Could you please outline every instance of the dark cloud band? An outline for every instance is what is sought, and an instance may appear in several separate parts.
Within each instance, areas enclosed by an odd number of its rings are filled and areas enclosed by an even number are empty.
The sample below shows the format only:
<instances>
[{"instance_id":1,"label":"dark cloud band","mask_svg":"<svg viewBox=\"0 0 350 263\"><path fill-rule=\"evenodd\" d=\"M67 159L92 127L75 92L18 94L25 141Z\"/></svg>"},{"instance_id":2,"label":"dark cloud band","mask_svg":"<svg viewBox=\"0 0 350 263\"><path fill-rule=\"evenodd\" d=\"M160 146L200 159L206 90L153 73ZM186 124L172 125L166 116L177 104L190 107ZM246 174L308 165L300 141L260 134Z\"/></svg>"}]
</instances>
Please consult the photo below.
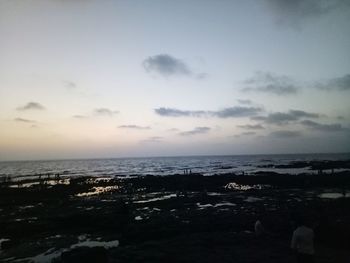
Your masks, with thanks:
<instances>
[{"instance_id":1,"label":"dark cloud band","mask_svg":"<svg viewBox=\"0 0 350 263\"><path fill-rule=\"evenodd\" d=\"M316 130L326 132L335 132L348 131L350 130L344 127L340 124L339 123L329 124L322 124L312 121L308 120L304 120L300 122L302 123L301 124L314 130Z\"/></svg>"},{"instance_id":2,"label":"dark cloud band","mask_svg":"<svg viewBox=\"0 0 350 263\"><path fill-rule=\"evenodd\" d=\"M321 115L317 113L306 112L301 110L291 110L287 112L288 113L280 112L270 113L269 115L265 116L255 116L251 117L252 120L261 121L262 121L269 124L275 124L280 125L287 124L292 121L297 121L303 118L319 118Z\"/></svg>"},{"instance_id":3,"label":"dark cloud band","mask_svg":"<svg viewBox=\"0 0 350 263\"><path fill-rule=\"evenodd\" d=\"M233 107L225 108L221 110L217 111L211 111L197 110L193 111L187 110L181 110L173 108L167 108L163 107L155 109L155 111L158 115L168 117L212 117L225 118L246 117L253 116L263 111L261 108L257 107L249 107L235 106Z\"/></svg>"}]
</instances>

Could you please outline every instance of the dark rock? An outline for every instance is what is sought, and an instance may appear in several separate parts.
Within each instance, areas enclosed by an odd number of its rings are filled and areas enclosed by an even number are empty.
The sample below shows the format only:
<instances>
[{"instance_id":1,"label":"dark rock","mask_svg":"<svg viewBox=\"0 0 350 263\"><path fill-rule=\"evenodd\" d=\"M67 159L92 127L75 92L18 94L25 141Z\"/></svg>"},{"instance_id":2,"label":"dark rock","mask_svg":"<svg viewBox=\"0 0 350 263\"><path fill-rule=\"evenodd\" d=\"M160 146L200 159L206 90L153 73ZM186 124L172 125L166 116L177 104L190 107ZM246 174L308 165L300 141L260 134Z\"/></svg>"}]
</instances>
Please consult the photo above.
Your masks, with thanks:
<instances>
[{"instance_id":1,"label":"dark rock","mask_svg":"<svg viewBox=\"0 0 350 263\"><path fill-rule=\"evenodd\" d=\"M97 262L101 263L108 262L107 250L105 248L101 247L95 247L91 248L87 247L79 247L66 252L62 253L61 258L62 262L67 263L77 263L75 262L93 263Z\"/></svg>"},{"instance_id":2,"label":"dark rock","mask_svg":"<svg viewBox=\"0 0 350 263\"><path fill-rule=\"evenodd\" d=\"M5 250L8 249L9 249L16 245L16 242L11 240L6 240L2 242L1 243L1 249Z\"/></svg>"}]
</instances>

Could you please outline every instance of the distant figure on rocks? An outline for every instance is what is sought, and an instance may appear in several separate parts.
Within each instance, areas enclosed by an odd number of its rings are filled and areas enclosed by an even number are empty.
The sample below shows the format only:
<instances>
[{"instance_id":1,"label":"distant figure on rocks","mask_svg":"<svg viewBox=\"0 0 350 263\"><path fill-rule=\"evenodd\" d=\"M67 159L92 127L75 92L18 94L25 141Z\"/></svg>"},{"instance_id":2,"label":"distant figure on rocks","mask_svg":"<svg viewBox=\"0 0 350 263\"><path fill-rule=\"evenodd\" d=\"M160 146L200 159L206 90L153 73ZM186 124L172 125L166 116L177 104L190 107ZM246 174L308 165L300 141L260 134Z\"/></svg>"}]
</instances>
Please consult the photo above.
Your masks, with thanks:
<instances>
[{"instance_id":1,"label":"distant figure on rocks","mask_svg":"<svg viewBox=\"0 0 350 263\"><path fill-rule=\"evenodd\" d=\"M254 229L256 237L258 237L258 238L270 236L270 237L275 236L265 228L263 224L264 221L261 215L257 220L254 225Z\"/></svg>"},{"instance_id":2,"label":"distant figure on rocks","mask_svg":"<svg viewBox=\"0 0 350 263\"><path fill-rule=\"evenodd\" d=\"M307 226L306 227L305 220L302 218L298 218L296 219L297 227L293 234L291 242L291 247L295 252L296 250L297 262L300 263L310 263L314 262L313 257L314 259L314 233L313 229Z\"/></svg>"},{"instance_id":3,"label":"distant figure on rocks","mask_svg":"<svg viewBox=\"0 0 350 263\"><path fill-rule=\"evenodd\" d=\"M184 172L183 173L184 175L191 174L192 174L192 170L188 168L184 168Z\"/></svg>"},{"instance_id":4,"label":"distant figure on rocks","mask_svg":"<svg viewBox=\"0 0 350 263\"><path fill-rule=\"evenodd\" d=\"M59 183L60 179L60 174L58 173L56 175L55 173L55 178L57 185Z\"/></svg>"},{"instance_id":5,"label":"distant figure on rocks","mask_svg":"<svg viewBox=\"0 0 350 263\"><path fill-rule=\"evenodd\" d=\"M258 219L255 223L254 228L256 237L261 237L265 236L266 233L265 228L264 228L260 219Z\"/></svg>"}]
</instances>

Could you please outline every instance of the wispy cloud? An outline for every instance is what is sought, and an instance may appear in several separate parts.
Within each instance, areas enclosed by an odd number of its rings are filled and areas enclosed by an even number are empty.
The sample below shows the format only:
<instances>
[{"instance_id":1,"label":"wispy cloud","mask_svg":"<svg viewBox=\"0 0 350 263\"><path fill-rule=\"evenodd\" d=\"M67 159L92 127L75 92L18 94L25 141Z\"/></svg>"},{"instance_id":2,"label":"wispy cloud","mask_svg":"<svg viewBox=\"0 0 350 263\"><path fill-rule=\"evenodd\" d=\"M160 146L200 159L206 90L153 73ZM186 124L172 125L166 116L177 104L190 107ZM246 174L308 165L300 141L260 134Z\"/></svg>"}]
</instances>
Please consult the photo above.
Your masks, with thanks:
<instances>
[{"instance_id":1,"label":"wispy cloud","mask_svg":"<svg viewBox=\"0 0 350 263\"><path fill-rule=\"evenodd\" d=\"M344 127L340 124L339 123L329 124L322 124L312 121L308 120L304 120L300 122L300 123L305 126L311 128L315 130L327 132L334 132L349 131L349 129Z\"/></svg>"},{"instance_id":2,"label":"wispy cloud","mask_svg":"<svg viewBox=\"0 0 350 263\"><path fill-rule=\"evenodd\" d=\"M238 125L237 127L244 129L251 130L260 130L265 129L261 124L257 124L253 125L248 124L246 125Z\"/></svg>"},{"instance_id":3,"label":"wispy cloud","mask_svg":"<svg viewBox=\"0 0 350 263\"><path fill-rule=\"evenodd\" d=\"M195 74L195 78L199 80L202 80L207 78L209 74L207 73L201 72L203 73L199 73Z\"/></svg>"},{"instance_id":4,"label":"wispy cloud","mask_svg":"<svg viewBox=\"0 0 350 263\"><path fill-rule=\"evenodd\" d=\"M28 103L22 106L17 107L18 112L19 111L36 110L45 110L45 107L41 104L37 102L28 102Z\"/></svg>"},{"instance_id":5,"label":"wispy cloud","mask_svg":"<svg viewBox=\"0 0 350 263\"><path fill-rule=\"evenodd\" d=\"M286 113L282 112L279 112L271 113L267 116L257 116L251 117L251 119L259 121L263 121L266 123L271 124L275 124L280 125L287 124L292 121L297 121L303 118L319 118L321 115L317 113L306 112L301 110L291 110Z\"/></svg>"},{"instance_id":6,"label":"wispy cloud","mask_svg":"<svg viewBox=\"0 0 350 263\"><path fill-rule=\"evenodd\" d=\"M177 132L180 130L176 128L171 128L165 131L170 132Z\"/></svg>"},{"instance_id":7,"label":"wispy cloud","mask_svg":"<svg viewBox=\"0 0 350 263\"><path fill-rule=\"evenodd\" d=\"M73 89L77 88L77 84L75 82L67 80L65 80L64 79L63 84L67 89Z\"/></svg>"},{"instance_id":8,"label":"wispy cloud","mask_svg":"<svg viewBox=\"0 0 350 263\"><path fill-rule=\"evenodd\" d=\"M274 94L279 95L289 95L296 94L300 88L296 84L294 80L287 76L275 74L268 72L257 71L254 76L244 81L243 83L245 87L241 90L244 92L257 92Z\"/></svg>"},{"instance_id":9,"label":"wispy cloud","mask_svg":"<svg viewBox=\"0 0 350 263\"><path fill-rule=\"evenodd\" d=\"M269 134L270 137L279 138L292 138L299 137L303 134L299 131L282 130L278 130L280 131L274 131Z\"/></svg>"},{"instance_id":10,"label":"wispy cloud","mask_svg":"<svg viewBox=\"0 0 350 263\"><path fill-rule=\"evenodd\" d=\"M251 136L256 134L256 132L244 132L240 134L246 136Z\"/></svg>"},{"instance_id":11,"label":"wispy cloud","mask_svg":"<svg viewBox=\"0 0 350 263\"><path fill-rule=\"evenodd\" d=\"M36 123L36 121L28 119L20 118L16 118L13 120L17 122L28 123Z\"/></svg>"},{"instance_id":12,"label":"wispy cloud","mask_svg":"<svg viewBox=\"0 0 350 263\"><path fill-rule=\"evenodd\" d=\"M254 103L250 100L248 99L239 99L237 101L239 104L250 105Z\"/></svg>"},{"instance_id":13,"label":"wispy cloud","mask_svg":"<svg viewBox=\"0 0 350 263\"><path fill-rule=\"evenodd\" d=\"M148 130L152 128L148 126L131 125L121 125L119 126L118 127L118 128L123 129L128 129L143 130Z\"/></svg>"},{"instance_id":14,"label":"wispy cloud","mask_svg":"<svg viewBox=\"0 0 350 263\"><path fill-rule=\"evenodd\" d=\"M316 88L317 88L330 91L336 91L334 90L341 91L350 91L350 74L343 75L345 76L330 79L322 82L319 82L315 84Z\"/></svg>"},{"instance_id":15,"label":"wispy cloud","mask_svg":"<svg viewBox=\"0 0 350 263\"><path fill-rule=\"evenodd\" d=\"M158 136L153 136L148 138L144 140L139 141L142 143L159 143L163 142L163 139L165 138Z\"/></svg>"},{"instance_id":16,"label":"wispy cloud","mask_svg":"<svg viewBox=\"0 0 350 263\"><path fill-rule=\"evenodd\" d=\"M265 0L275 17L277 23L295 28L300 29L305 22L311 19L317 18L327 14L337 9L339 10L350 7L349 1L345 0L329 0L325 1L317 0Z\"/></svg>"},{"instance_id":17,"label":"wispy cloud","mask_svg":"<svg viewBox=\"0 0 350 263\"><path fill-rule=\"evenodd\" d=\"M94 114L96 115L103 116L112 116L118 113L118 111L116 111L106 108L97 108L94 110Z\"/></svg>"},{"instance_id":18,"label":"wispy cloud","mask_svg":"<svg viewBox=\"0 0 350 263\"><path fill-rule=\"evenodd\" d=\"M216 111L192 110L181 110L173 108L167 108L163 107L155 109L155 111L158 115L168 117L210 117L227 118L242 117L253 116L263 111L261 108L257 107L249 107L235 106L233 107L225 108L221 110Z\"/></svg>"},{"instance_id":19,"label":"wispy cloud","mask_svg":"<svg viewBox=\"0 0 350 263\"><path fill-rule=\"evenodd\" d=\"M249 132L243 132L243 133L232 136L229 137L232 137L239 138L245 136L253 136L257 134L258 133L251 131L247 131Z\"/></svg>"},{"instance_id":20,"label":"wispy cloud","mask_svg":"<svg viewBox=\"0 0 350 263\"><path fill-rule=\"evenodd\" d=\"M85 115L73 115L72 117L76 119L86 119L89 117Z\"/></svg>"},{"instance_id":21,"label":"wispy cloud","mask_svg":"<svg viewBox=\"0 0 350 263\"><path fill-rule=\"evenodd\" d=\"M197 127L192 130L188 131L180 132L179 135L184 136L190 136L195 135L208 133L211 129L210 127Z\"/></svg>"}]
</instances>

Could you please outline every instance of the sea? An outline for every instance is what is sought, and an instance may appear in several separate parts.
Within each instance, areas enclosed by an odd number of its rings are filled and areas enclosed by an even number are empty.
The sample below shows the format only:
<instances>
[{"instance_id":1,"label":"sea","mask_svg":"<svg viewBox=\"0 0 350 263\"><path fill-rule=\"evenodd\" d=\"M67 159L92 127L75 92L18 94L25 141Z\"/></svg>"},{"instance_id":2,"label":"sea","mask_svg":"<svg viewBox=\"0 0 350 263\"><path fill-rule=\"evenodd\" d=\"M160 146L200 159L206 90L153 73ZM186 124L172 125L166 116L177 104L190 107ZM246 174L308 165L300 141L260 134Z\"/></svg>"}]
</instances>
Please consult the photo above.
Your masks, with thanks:
<instances>
[{"instance_id":1,"label":"sea","mask_svg":"<svg viewBox=\"0 0 350 263\"><path fill-rule=\"evenodd\" d=\"M16 161L0 162L0 177L27 178L40 175L55 174L59 174L66 177L93 176L98 177L119 177L132 176L155 175L166 176L168 175L188 173L200 173L207 176L217 174L234 173L251 174L260 171L272 171L282 173L296 174L301 173L316 173L310 167L298 168L289 168L285 169L272 167L275 165L289 164L297 161L314 161L337 160L350 160L350 153L342 153L338 154L294 154L272 155L242 155L220 156L188 156L166 157L128 158L86 159L62 160L22 161Z\"/></svg>"}]
</instances>

